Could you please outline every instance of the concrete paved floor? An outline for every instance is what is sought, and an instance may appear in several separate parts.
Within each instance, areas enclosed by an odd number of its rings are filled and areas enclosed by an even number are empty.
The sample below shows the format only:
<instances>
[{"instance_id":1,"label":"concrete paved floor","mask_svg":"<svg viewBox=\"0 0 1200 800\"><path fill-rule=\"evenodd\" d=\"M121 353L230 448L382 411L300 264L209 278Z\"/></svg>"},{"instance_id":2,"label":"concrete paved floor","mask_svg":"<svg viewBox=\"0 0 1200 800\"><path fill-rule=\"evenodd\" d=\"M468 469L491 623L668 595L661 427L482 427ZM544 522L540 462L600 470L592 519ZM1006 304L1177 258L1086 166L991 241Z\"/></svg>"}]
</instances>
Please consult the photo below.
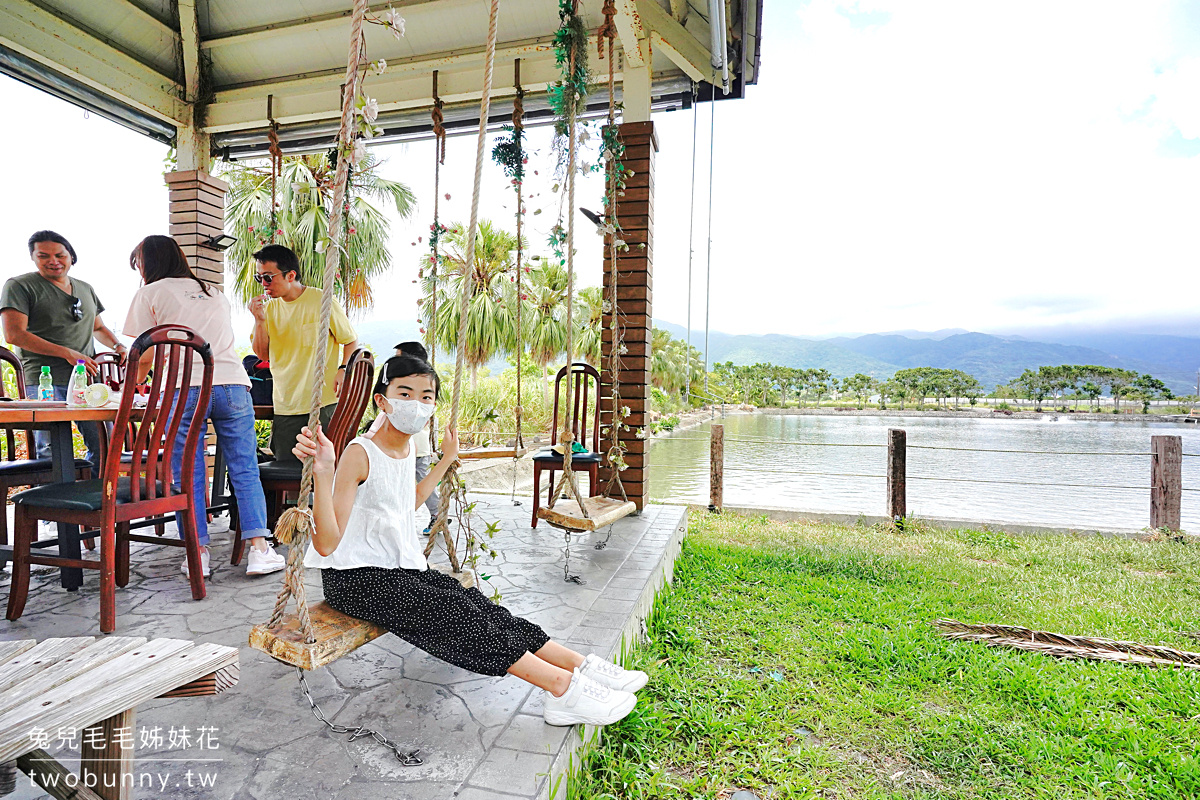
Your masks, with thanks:
<instances>
[{"instance_id":1,"label":"concrete paved floor","mask_svg":"<svg viewBox=\"0 0 1200 800\"><path fill-rule=\"evenodd\" d=\"M213 532L213 576L204 601L194 602L179 568L182 550L153 544L134 549L130 586L118 591L118 634L189 639L241 646L240 685L216 697L153 701L137 709L137 797L288 798L401 798L477 800L566 796L564 771L579 760L579 743L595 731L548 727L541 720L541 691L515 678L482 677L441 662L389 634L307 677L314 698L335 724L365 724L404 745L421 747L424 765L406 768L374 741L330 734L314 718L299 688L296 671L245 645L250 626L269 618L281 575L250 578L228 563L229 535ZM614 657L639 634L655 594L669 576L687 525L683 507L651 506L641 515L616 522L606 549L593 547L606 533L573 538L571 567L586 583L567 583L563 577L563 533L544 524L530 529L528 498L515 508L507 495L475 495L478 522L500 520L497 563L480 569L501 592L504 606L542 626L552 637L580 651ZM82 590L70 594L60 588L56 571L36 567L29 600L20 621L0 621L0 640L98 635L98 575L88 570ZM15 798L47 797L20 774ZM195 738L200 727L215 728L215 748L199 749ZM77 771L78 758L55 742L47 749ZM159 727L164 739L161 748L140 740L141 732ZM319 573L308 574L309 597L321 597ZM0 597L7 597L8 572L0 573ZM180 729L189 728L193 741L185 746Z\"/></svg>"}]
</instances>

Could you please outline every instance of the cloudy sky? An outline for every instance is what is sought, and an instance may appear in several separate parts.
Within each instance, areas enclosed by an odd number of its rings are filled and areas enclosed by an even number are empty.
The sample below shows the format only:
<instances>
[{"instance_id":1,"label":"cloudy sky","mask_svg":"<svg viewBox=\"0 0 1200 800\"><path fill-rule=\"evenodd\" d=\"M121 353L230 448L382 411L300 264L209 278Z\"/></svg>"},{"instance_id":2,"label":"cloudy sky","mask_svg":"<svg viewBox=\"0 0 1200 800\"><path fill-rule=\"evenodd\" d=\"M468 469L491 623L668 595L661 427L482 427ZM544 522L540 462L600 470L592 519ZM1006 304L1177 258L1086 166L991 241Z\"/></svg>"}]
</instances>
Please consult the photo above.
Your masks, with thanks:
<instances>
[{"instance_id":1,"label":"cloudy sky","mask_svg":"<svg viewBox=\"0 0 1200 800\"><path fill-rule=\"evenodd\" d=\"M1000 3L959 0L770 0L766 3L761 80L744 101L716 103L711 260L711 326L725 332L809 335L958 327L991 332L1115 324L1200 334L1194 295L1200 176L1200 4L1183 0L1006 0ZM67 234L80 254L79 276L96 284L115 328L138 282L127 266L128 251L142 236L167 230L162 145L8 79L0 77L0 141L9 187L0 197L0 246L6 276L27 269L26 236L46 226ZM709 153L713 106L656 116L660 146L656 180L655 317L682 324L686 321L694 125L697 135L692 321L700 329L705 319ZM387 176L410 183L422 204L412 222L397 221L392 241L394 272L375 286L380 307L372 317L410 324L415 314L416 238L428 228L432 205L432 145L380 146ZM474 138L452 139L443 178L443 218L467 218ZM548 162L537 160L540 174L530 187L530 239L538 247L559 211ZM513 201L498 170L489 166L484 183L483 216L511 221ZM600 283L600 240L581 226L579 266L583 285ZM594 179L580 186L581 205L599 207L600 186ZM532 143L548 154L546 131L538 131Z\"/></svg>"}]
</instances>

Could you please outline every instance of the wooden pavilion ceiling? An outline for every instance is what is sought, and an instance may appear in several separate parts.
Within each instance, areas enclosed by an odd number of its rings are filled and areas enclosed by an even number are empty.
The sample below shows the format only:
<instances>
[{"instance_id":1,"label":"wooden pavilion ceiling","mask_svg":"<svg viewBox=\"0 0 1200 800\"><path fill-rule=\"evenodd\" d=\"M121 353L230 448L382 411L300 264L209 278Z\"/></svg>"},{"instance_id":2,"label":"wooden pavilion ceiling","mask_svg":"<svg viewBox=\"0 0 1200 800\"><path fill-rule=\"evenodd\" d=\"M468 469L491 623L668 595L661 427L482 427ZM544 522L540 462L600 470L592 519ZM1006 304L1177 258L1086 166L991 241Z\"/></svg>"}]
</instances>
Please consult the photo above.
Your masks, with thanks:
<instances>
[{"instance_id":1,"label":"wooden pavilion ceiling","mask_svg":"<svg viewBox=\"0 0 1200 800\"><path fill-rule=\"evenodd\" d=\"M268 97L283 140L295 146L330 138L335 131L348 35L350 0L0 0L0 70L163 140L173 140L175 129L194 123L213 138L213 150L260 151L268 121ZM383 26L366 26L367 56L389 62L385 74L369 78L368 93L379 100L382 124L389 136L418 135L427 127L433 70L439 70L439 92L447 106L447 122L466 124L477 111L481 91L488 8L487 0L396 0L371 3L371 12L381 16L391 5L406 18L406 36L397 40ZM708 0L617 0L619 30L618 85L625 65L650 65L652 98L659 104L677 99L695 83L721 83L711 65ZM557 0L501 0L496 71L495 109L501 116L512 93L512 61L521 59L522 84L530 94L525 106L537 115L540 95L557 77L552 40L558 25ZM725 0L732 90L739 97L744 85L756 83L761 0ZM602 23L601 0L581 0L581 10L591 31Z\"/></svg>"}]
</instances>

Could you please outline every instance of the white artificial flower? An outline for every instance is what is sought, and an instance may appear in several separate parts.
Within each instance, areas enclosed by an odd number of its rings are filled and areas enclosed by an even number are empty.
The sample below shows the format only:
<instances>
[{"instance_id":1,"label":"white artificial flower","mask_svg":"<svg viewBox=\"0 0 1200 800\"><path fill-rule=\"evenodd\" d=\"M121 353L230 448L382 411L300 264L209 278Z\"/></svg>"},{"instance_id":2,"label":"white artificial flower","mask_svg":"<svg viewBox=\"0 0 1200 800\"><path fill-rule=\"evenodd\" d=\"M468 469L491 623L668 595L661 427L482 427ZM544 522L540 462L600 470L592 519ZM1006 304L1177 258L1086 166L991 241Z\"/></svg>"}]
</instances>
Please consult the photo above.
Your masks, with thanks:
<instances>
[{"instance_id":1,"label":"white artificial flower","mask_svg":"<svg viewBox=\"0 0 1200 800\"><path fill-rule=\"evenodd\" d=\"M394 37L398 40L405 35L405 21L398 11L393 8L389 7L386 16L387 24Z\"/></svg>"},{"instance_id":2,"label":"white artificial flower","mask_svg":"<svg viewBox=\"0 0 1200 800\"><path fill-rule=\"evenodd\" d=\"M327 240L323 239L319 239L315 245L315 251L318 253L323 253L326 248Z\"/></svg>"},{"instance_id":3,"label":"white artificial flower","mask_svg":"<svg viewBox=\"0 0 1200 800\"><path fill-rule=\"evenodd\" d=\"M626 242L623 239L617 238L612 242L615 247L621 248L626 246Z\"/></svg>"},{"instance_id":4,"label":"white artificial flower","mask_svg":"<svg viewBox=\"0 0 1200 800\"><path fill-rule=\"evenodd\" d=\"M364 118L370 123L374 123L378 116L379 111L378 102L375 98L365 98L359 111Z\"/></svg>"},{"instance_id":5,"label":"white artificial flower","mask_svg":"<svg viewBox=\"0 0 1200 800\"><path fill-rule=\"evenodd\" d=\"M360 163L366 157L367 151L365 140L360 138L353 141L353 149L351 157L351 161L356 164Z\"/></svg>"},{"instance_id":6,"label":"white artificial flower","mask_svg":"<svg viewBox=\"0 0 1200 800\"><path fill-rule=\"evenodd\" d=\"M387 67L387 63L385 59L380 59L372 64L372 70L375 74L380 75L384 73Z\"/></svg>"}]
</instances>

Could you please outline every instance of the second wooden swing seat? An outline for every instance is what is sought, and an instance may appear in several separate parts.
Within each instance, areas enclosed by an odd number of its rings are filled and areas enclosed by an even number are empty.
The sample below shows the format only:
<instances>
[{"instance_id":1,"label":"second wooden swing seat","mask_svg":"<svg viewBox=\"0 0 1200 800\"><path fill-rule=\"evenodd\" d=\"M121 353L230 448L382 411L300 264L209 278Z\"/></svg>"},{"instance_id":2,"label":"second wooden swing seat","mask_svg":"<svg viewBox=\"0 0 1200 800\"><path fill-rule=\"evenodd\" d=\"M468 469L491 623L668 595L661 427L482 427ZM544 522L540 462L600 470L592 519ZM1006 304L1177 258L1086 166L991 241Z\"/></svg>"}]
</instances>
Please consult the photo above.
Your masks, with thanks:
<instances>
[{"instance_id":1,"label":"second wooden swing seat","mask_svg":"<svg viewBox=\"0 0 1200 800\"><path fill-rule=\"evenodd\" d=\"M636 503L627 500L599 495L599 466L601 461L599 427L600 375L595 368L585 362L577 362L569 367L563 366L556 375L552 429L552 445L558 441L560 402L564 380L575 383L568 395L573 406L567 410L567 426L572 431L572 441L586 441L590 432L591 452L574 454L571 465L572 471L588 471L591 497L581 498L583 504L572 498L555 500L554 472L563 469L564 457L549 447L534 455L534 501L532 527L540 520L560 529L576 533L593 532L637 511ZM543 468L550 471L550 502L545 506L540 506L540 478ZM594 387L595 399L589 404L589 387ZM589 409L592 414L592 425L587 424Z\"/></svg>"}]
</instances>

